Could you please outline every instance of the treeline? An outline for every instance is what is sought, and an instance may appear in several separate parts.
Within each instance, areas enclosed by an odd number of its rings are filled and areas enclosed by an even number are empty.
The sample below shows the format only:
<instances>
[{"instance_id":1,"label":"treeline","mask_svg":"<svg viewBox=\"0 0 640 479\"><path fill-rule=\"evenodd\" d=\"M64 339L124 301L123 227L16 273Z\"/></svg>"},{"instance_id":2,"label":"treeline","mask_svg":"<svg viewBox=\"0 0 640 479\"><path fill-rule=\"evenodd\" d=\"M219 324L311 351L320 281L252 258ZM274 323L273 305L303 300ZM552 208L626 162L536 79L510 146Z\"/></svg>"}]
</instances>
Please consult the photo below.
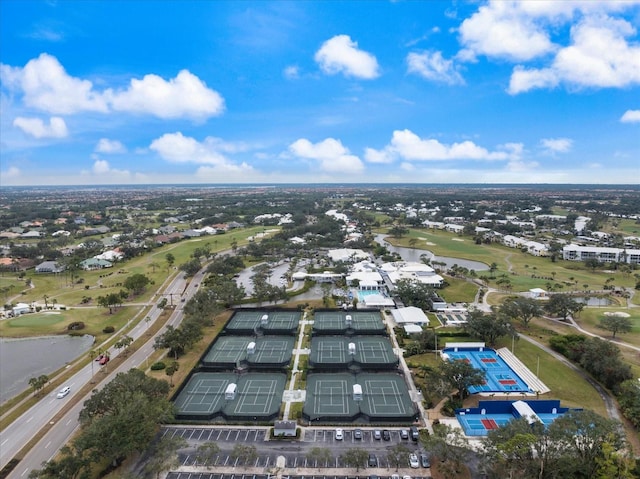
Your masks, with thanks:
<instances>
[{"instance_id":1,"label":"treeline","mask_svg":"<svg viewBox=\"0 0 640 479\"><path fill-rule=\"evenodd\" d=\"M567 335L555 336L550 339L550 346L555 350L579 365L599 382L614 393L617 397L622 411L626 418L636 427L640 427L640 383L633 376L630 366L624 363L620 356L620 351L616 345L599 338L591 338L581 335L571 334Z\"/></svg>"}]
</instances>

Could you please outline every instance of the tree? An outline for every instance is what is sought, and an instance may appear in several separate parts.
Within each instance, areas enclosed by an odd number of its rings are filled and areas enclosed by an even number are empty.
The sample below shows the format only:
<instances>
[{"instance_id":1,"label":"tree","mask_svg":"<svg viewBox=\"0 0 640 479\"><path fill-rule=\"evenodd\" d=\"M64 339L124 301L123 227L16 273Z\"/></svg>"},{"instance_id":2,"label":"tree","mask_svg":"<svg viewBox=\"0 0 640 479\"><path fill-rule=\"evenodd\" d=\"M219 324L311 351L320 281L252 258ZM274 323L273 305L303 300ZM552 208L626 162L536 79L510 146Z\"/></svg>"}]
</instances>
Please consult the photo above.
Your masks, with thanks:
<instances>
[{"instance_id":1,"label":"tree","mask_svg":"<svg viewBox=\"0 0 640 479\"><path fill-rule=\"evenodd\" d=\"M443 424L434 425L434 434L426 437L421 437L421 441L426 450L428 450L441 461L441 465L440 469L444 477L453 479L459 477L466 459L471 453L470 447L466 439L460 429L451 427Z\"/></svg>"},{"instance_id":2,"label":"tree","mask_svg":"<svg viewBox=\"0 0 640 479\"><path fill-rule=\"evenodd\" d=\"M99 306L104 307L109 309L109 314L112 314L114 309L122 304L122 299L120 295L115 293L111 293L105 296L100 296L96 299Z\"/></svg>"},{"instance_id":3,"label":"tree","mask_svg":"<svg viewBox=\"0 0 640 479\"><path fill-rule=\"evenodd\" d=\"M172 378L175 373L179 370L179 364L177 361L173 361L166 367L165 371L166 375L170 378L170 386L173 387Z\"/></svg>"},{"instance_id":4,"label":"tree","mask_svg":"<svg viewBox=\"0 0 640 479\"><path fill-rule=\"evenodd\" d=\"M173 420L173 404L166 398L170 388L167 382L148 377L139 369L131 369L126 373L120 373L100 390L94 390L92 396L84 403L84 407L80 413L81 432L74 444L79 450L88 451L95 462L104 459L117 465L131 453L145 450L155 435L159 424Z\"/></svg>"},{"instance_id":5,"label":"tree","mask_svg":"<svg viewBox=\"0 0 640 479\"><path fill-rule=\"evenodd\" d=\"M401 225L395 225L389 229L389 234L393 237L399 239L406 235L409 231L408 229Z\"/></svg>"},{"instance_id":6,"label":"tree","mask_svg":"<svg viewBox=\"0 0 640 479\"><path fill-rule=\"evenodd\" d=\"M29 384L32 388L34 392L34 397L40 391L44 389L44 388L49 381L49 377L46 375L41 375L39 376L30 378L28 382Z\"/></svg>"},{"instance_id":7,"label":"tree","mask_svg":"<svg viewBox=\"0 0 640 479\"><path fill-rule=\"evenodd\" d=\"M582 311L584 304L576 301L566 294L553 294L545 306L545 311L551 315L563 317L561 318L566 321L567 317Z\"/></svg>"},{"instance_id":8,"label":"tree","mask_svg":"<svg viewBox=\"0 0 640 479\"><path fill-rule=\"evenodd\" d=\"M344 465L352 467L356 467L356 471L359 471L360 468L366 466L368 457L369 454L367 450L360 448L351 448L346 451L340 455L340 460Z\"/></svg>"},{"instance_id":9,"label":"tree","mask_svg":"<svg viewBox=\"0 0 640 479\"><path fill-rule=\"evenodd\" d=\"M467 317L467 322L464 326L465 331L472 336L480 339L490 345L494 345L497 339L508 334L515 335L513 327L508 318L504 315L492 313L488 314L478 310L472 310Z\"/></svg>"},{"instance_id":10,"label":"tree","mask_svg":"<svg viewBox=\"0 0 640 479\"><path fill-rule=\"evenodd\" d=\"M432 300L435 295L433 287L416 280L408 279L399 279L396 284L395 294L399 297L405 306L414 306L426 311L430 311L433 305Z\"/></svg>"},{"instance_id":11,"label":"tree","mask_svg":"<svg viewBox=\"0 0 640 479\"><path fill-rule=\"evenodd\" d=\"M319 447L312 447L308 452L306 456L307 460L314 463L314 467L320 467L319 465L321 464L327 467L328 463L333 457L331 450L327 448Z\"/></svg>"},{"instance_id":12,"label":"tree","mask_svg":"<svg viewBox=\"0 0 640 479\"><path fill-rule=\"evenodd\" d=\"M229 456L244 465L255 462L258 457L257 448L253 445L249 445L237 443L234 447Z\"/></svg>"},{"instance_id":13,"label":"tree","mask_svg":"<svg viewBox=\"0 0 640 479\"><path fill-rule=\"evenodd\" d=\"M458 390L458 395L461 400L465 397L465 394L470 386L478 386L484 384L486 379L483 371L476 369L470 364L463 360L447 361L442 362L439 369L441 376L445 382L449 384L450 388Z\"/></svg>"},{"instance_id":14,"label":"tree","mask_svg":"<svg viewBox=\"0 0 640 479\"><path fill-rule=\"evenodd\" d=\"M525 328L528 328L530 322L533 318L541 316L543 314L543 310L538 301L532 298L522 297L508 298L499 308L499 313L512 320L518 320L522 322Z\"/></svg>"},{"instance_id":15,"label":"tree","mask_svg":"<svg viewBox=\"0 0 640 479\"><path fill-rule=\"evenodd\" d=\"M198 464L202 464L206 466L208 462L213 461L213 458L220 452L220 448L217 443L211 442L205 442L197 447L196 452L196 460Z\"/></svg>"},{"instance_id":16,"label":"tree","mask_svg":"<svg viewBox=\"0 0 640 479\"><path fill-rule=\"evenodd\" d=\"M187 344L186 338L181 328L175 328L168 324L164 333L163 333L155 339L154 345L154 349L161 349L166 348L173 352L175 360L179 359L179 355L184 352Z\"/></svg>"},{"instance_id":17,"label":"tree","mask_svg":"<svg viewBox=\"0 0 640 479\"><path fill-rule=\"evenodd\" d=\"M69 479L83 479L89 477L90 465L91 464L89 458L83 455L81 451L78 451L68 446L62 446L60 453L55 460L51 460L42 464L42 469L36 470L32 470L29 475L29 479L58 479L62 478Z\"/></svg>"},{"instance_id":18,"label":"tree","mask_svg":"<svg viewBox=\"0 0 640 479\"><path fill-rule=\"evenodd\" d=\"M128 354L128 349L133 342L134 341L132 337L126 335L122 337L115 343L114 342L114 347L119 350L124 349L123 353L126 357L127 352Z\"/></svg>"},{"instance_id":19,"label":"tree","mask_svg":"<svg viewBox=\"0 0 640 479\"><path fill-rule=\"evenodd\" d=\"M619 386L617 395L621 410L626 418L629 419L636 428L640 428L640 382L634 379L630 379L622 382Z\"/></svg>"},{"instance_id":20,"label":"tree","mask_svg":"<svg viewBox=\"0 0 640 479\"><path fill-rule=\"evenodd\" d=\"M629 317L625 317L614 314L602 316L599 321L598 327L612 332L612 336L614 339L618 332L623 333L631 332L633 324Z\"/></svg>"},{"instance_id":21,"label":"tree","mask_svg":"<svg viewBox=\"0 0 640 479\"><path fill-rule=\"evenodd\" d=\"M165 259L167 263L167 268L168 270L172 268L174 263L175 263L175 257L172 253L168 253L165 255Z\"/></svg>"},{"instance_id":22,"label":"tree","mask_svg":"<svg viewBox=\"0 0 640 479\"><path fill-rule=\"evenodd\" d=\"M179 467L181 463L178 454L178 450L188 446L187 440L180 436L162 436L152 447L150 451L150 457L144 467L144 473L154 476L159 479L162 472Z\"/></svg>"},{"instance_id":23,"label":"tree","mask_svg":"<svg viewBox=\"0 0 640 479\"><path fill-rule=\"evenodd\" d=\"M606 419L589 410L570 410L548 426L548 434L553 441L560 445L566 455L573 459L570 463L574 469L574 475L567 474L563 477L593 477L598 469L597 459L602 457L604 443L611 444L618 451L624 448L625 443L623 430L617 421Z\"/></svg>"},{"instance_id":24,"label":"tree","mask_svg":"<svg viewBox=\"0 0 640 479\"><path fill-rule=\"evenodd\" d=\"M139 295L144 291L146 287L151 281L148 277L142 274L135 274L130 276L124 281L123 285L127 290L131 291L133 295Z\"/></svg>"},{"instance_id":25,"label":"tree","mask_svg":"<svg viewBox=\"0 0 640 479\"><path fill-rule=\"evenodd\" d=\"M396 472L401 465L406 465L408 458L408 454L411 452L409 448L403 444L397 444L397 445L390 447L387 456L387 458L390 464L395 467Z\"/></svg>"},{"instance_id":26,"label":"tree","mask_svg":"<svg viewBox=\"0 0 640 479\"><path fill-rule=\"evenodd\" d=\"M496 262L492 262L490 265L489 269L490 273L490 278L493 279L495 278L495 272L497 271L498 267L497 263Z\"/></svg>"}]
</instances>

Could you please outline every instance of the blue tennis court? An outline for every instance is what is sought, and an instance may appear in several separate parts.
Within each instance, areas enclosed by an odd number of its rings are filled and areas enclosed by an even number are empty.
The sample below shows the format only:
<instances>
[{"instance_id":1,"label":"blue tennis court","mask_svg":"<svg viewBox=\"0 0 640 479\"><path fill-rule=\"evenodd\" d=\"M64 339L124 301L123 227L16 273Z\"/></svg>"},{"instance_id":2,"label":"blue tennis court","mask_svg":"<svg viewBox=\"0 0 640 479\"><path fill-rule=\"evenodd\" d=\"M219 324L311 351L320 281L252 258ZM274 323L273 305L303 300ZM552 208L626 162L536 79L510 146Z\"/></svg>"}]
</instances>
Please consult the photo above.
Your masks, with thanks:
<instances>
[{"instance_id":1,"label":"blue tennis court","mask_svg":"<svg viewBox=\"0 0 640 479\"><path fill-rule=\"evenodd\" d=\"M532 392L531 388L517 375L497 353L495 350L486 348L472 348L457 347L453 348L443 348L442 353L443 359L452 361L461 360L471 364L475 369L479 369L485 373L485 383L478 386L472 386L468 389L470 394L488 392L503 393L522 392L527 393Z\"/></svg>"},{"instance_id":2,"label":"blue tennis court","mask_svg":"<svg viewBox=\"0 0 640 479\"><path fill-rule=\"evenodd\" d=\"M456 417L467 436L486 436L489 431L498 429L514 419L523 417L530 423L539 422L547 426L570 409L560 406L560 400L533 400L521 401L493 400L491 401L480 401L477 408L460 408L455 411Z\"/></svg>"}]
</instances>

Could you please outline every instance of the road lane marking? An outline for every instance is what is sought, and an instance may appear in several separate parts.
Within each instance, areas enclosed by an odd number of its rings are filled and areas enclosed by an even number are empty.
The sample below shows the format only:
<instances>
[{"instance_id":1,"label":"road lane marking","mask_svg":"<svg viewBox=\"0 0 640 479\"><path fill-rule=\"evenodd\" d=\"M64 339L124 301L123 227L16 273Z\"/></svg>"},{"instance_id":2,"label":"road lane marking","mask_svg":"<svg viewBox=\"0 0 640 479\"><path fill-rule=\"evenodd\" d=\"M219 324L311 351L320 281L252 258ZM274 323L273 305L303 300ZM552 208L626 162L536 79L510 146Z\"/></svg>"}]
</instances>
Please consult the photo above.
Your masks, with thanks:
<instances>
[{"instance_id":1,"label":"road lane marking","mask_svg":"<svg viewBox=\"0 0 640 479\"><path fill-rule=\"evenodd\" d=\"M51 441L49 441L44 447L45 449L49 447L51 445Z\"/></svg>"},{"instance_id":2,"label":"road lane marking","mask_svg":"<svg viewBox=\"0 0 640 479\"><path fill-rule=\"evenodd\" d=\"M26 423L29 423L33 418L33 416L31 416L27 421L26 419Z\"/></svg>"}]
</instances>

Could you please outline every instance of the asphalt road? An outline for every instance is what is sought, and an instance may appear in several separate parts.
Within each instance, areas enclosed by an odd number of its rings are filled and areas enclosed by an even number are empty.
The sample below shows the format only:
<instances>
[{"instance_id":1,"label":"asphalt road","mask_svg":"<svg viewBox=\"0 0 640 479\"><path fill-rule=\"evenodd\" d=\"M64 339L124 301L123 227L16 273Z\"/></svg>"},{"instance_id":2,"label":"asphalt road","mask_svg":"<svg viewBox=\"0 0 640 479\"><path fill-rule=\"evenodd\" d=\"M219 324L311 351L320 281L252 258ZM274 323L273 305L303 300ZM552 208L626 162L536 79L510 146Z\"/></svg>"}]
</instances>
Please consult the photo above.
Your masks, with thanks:
<instances>
[{"instance_id":1,"label":"asphalt road","mask_svg":"<svg viewBox=\"0 0 640 479\"><path fill-rule=\"evenodd\" d=\"M0 433L0 467L4 467L43 427L50 423L68 401L76 401L75 406L70 410L51 428L24 457L7 478L26 478L31 470L40 468L42 463L51 459L67 441L78 427L78 417L85 401L89 396L77 397L73 394L92 379L92 367L95 374L102 374L96 364L88 364L65 383L72 387L72 393L62 399L56 399L55 395L57 391L44 398ZM186 281L180 273L164 288L163 296L168 296L177 307L167 323L174 326L182 320L182 314L180 297L184 294L189 298L197 289L198 279L202 276L199 272L194 278L189 287L185 292ZM101 384L105 384L119 372L125 372L142 364L153 351L153 342L155 337L163 332L163 328L127 359L116 369L108 369L109 377ZM143 319L127 334L136 340L145 333L149 325ZM155 321L160 315L161 309L153 308L148 315ZM119 354L115 349L111 354L112 359Z\"/></svg>"}]
</instances>

